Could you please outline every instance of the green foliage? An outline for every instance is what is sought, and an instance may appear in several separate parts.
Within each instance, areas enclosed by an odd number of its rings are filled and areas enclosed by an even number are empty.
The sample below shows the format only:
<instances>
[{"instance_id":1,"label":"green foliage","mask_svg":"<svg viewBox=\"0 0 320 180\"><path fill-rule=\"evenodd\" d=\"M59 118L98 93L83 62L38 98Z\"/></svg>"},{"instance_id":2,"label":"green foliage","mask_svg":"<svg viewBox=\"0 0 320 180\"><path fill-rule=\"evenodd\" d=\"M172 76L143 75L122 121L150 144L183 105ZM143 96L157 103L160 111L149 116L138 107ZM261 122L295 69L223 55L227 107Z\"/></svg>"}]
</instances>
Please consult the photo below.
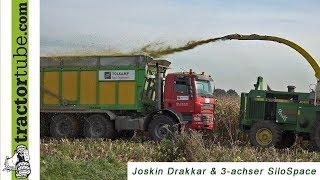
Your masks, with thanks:
<instances>
[{"instance_id":1,"label":"green foliage","mask_svg":"<svg viewBox=\"0 0 320 180\"><path fill-rule=\"evenodd\" d=\"M126 179L126 168L125 164L118 162L114 157L108 156L105 158L92 159L89 164L85 159L81 158L76 160L71 159L69 156L63 155L65 156L57 155L53 155L49 156L41 156L41 179L52 180L58 179L56 180L66 179L70 180L74 179L81 180L91 179L95 179L99 176L99 179L116 179L114 180L122 179Z\"/></svg>"},{"instance_id":2,"label":"green foliage","mask_svg":"<svg viewBox=\"0 0 320 180\"><path fill-rule=\"evenodd\" d=\"M155 154L153 156L153 160L157 162L170 162L185 161L184 156L185 158L185 154L183 146L185 146L184 145L178 142L178 144L174 144L176 143L176 141L170 140L165 140L161 142L160 142L156 148Z\"/></svg>"},{"instance_id":3,"label":"green foliage","mask_svg":"<svg viewBox=\"0 0 320 180\"><path fill-rule=\"evenodd\" d=\"M225 90L223 89L216 89L213 91L213 95L216 97L222 97L227 95Z\"/></svg>"},{"instance_id":4,"label":"green foliage","mask_svg":"<svg viewBox=\"0 0 320 180\"><path fill-rule=\"evenodd\" d=\"M224 97L237 98L240 96L238 94L235 90L231 89L227 90L227 91L223 89L215 89L213 92L213 94L215 97L222 98Z\"/></svg>"},{"instance_id":5,"label":"green foliage","mask_svg":"<svg viewBox=\"0 0 320 180\"><path fill-rule=\"evenodd\" d=\"M239 97L238 93L234 90L232 89L230 89L226 92L228 96L233 97Z\"/></svg>"}]
</instances>

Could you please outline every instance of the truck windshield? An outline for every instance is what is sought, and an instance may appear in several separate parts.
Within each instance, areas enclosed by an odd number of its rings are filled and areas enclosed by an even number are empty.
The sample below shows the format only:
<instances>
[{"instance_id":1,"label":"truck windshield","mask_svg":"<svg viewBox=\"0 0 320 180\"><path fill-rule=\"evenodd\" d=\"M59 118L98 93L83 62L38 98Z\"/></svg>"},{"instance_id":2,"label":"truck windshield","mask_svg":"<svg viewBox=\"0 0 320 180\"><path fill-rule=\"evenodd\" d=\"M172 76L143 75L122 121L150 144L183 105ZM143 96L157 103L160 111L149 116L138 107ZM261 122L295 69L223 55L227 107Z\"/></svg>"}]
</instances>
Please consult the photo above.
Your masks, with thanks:
<instances>
[{"instance_id":1,"label":"truck windshield","mask_svg":"<svg viewBox=\"0 0 320 180\"><path fill-rule=\"evenodd\" d=\"M211 86L211 82L206 80L196 80L196 91L198 96L207 97L212 97L213 95L212 87Z\"/></svg>"}]
</instances>

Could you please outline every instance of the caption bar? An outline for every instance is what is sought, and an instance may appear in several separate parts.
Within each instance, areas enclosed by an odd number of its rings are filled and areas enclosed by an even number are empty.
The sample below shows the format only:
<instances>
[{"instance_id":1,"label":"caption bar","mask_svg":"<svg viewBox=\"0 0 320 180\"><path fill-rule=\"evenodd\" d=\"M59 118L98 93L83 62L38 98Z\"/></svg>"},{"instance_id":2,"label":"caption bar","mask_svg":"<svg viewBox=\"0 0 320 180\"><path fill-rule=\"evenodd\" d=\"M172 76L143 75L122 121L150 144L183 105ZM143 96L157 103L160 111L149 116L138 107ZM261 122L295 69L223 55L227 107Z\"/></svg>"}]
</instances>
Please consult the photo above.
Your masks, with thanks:
<instances>
[{"instance_id":1,"label":"caption bar","mask_svg":"<svg viewBox=\"0 0 320 180\"><path fill-rule=\"evenodd\" d=\"M236 177L238 179L246 179L250 178L254 179L258 177L268 177L272 178L274 177L284 179L300 178L317 179L320 177L320 163L312 163L307 166L303 163L272 162L243 162L239 163L225 162L202 162L204 163L196 162L195 163L189 162L175 162L177 163L169 162L160 163L152 162L128 162L128 179L131 180L140 179L138 180L151 178L156 179L161 179L166 178L166 180L181 178L188 179L194 179L195 177L203 179L212 179L213 177L226 178Z\"/></svg>"}]
</instances>

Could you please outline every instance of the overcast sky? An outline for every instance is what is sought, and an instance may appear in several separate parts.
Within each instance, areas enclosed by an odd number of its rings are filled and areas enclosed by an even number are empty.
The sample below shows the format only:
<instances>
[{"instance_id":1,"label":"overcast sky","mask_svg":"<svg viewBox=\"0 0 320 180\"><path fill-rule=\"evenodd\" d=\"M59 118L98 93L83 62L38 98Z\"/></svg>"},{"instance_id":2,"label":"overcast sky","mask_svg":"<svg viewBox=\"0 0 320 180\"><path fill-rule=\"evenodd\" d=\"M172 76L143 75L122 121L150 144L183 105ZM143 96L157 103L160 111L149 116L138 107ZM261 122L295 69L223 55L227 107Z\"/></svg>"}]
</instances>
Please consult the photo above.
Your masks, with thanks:
<instances>
[{"instance_id":1,"label":"overcast sky","mask_svg":"<svg viewBox=\"0 0 320 180\"><path fill-rule=\"evenodd\" d=\"M150 42L166 42L173 45L182 44L187 41L220 36L233 33L251 34L252 33L274 35L286 38L295 42L302 46L316 58L320 58L320 38L318 34L320 30L320 1L314 0L249 0L245 1L235 0L173 0L169 1L163 0L112 0L41 0L41 55L53 54L85 50L94 51L112 50L114 49L128 51L138 48ZM164 57L173 63L171 71L178 71L192 69L199 72L205 71L213 76L217 88L234 89L240 92L252 89L257 76L263 76L266 82L275 90L286 90L286 85L295 85L299 91L309 91L309 84L316 82L313 70L303 58L293 50L285 46L270 42L252 41L231 41L227 42L220 42L203 46L192 50Z\"/></svg>"}]
</instances>

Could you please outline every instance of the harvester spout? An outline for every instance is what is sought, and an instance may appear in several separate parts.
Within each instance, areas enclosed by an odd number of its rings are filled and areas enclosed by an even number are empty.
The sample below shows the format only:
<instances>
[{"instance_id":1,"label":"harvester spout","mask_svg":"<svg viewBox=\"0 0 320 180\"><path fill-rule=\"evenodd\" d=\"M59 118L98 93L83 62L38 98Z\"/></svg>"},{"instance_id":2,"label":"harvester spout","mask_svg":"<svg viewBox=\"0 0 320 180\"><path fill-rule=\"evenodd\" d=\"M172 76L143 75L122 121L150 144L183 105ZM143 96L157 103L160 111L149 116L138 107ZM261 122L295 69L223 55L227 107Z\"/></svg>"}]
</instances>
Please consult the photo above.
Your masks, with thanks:
<instances>
[{"instance_id":1,"label":"harvester spout","mask_svg":"<svg viewBox=\"0 0 320 180\"><path fill-rule=\"evenodd\" d=\"M234 34L233 34L225 36L220 39L223 40L257 40L268 41L277 42L286 45L290 47L296 51L306 59L313 69L315 73L315 77L317 78L317 83L315 89L315 101L314 103L316 106L318 98L320 101L320 66L317 60L310 55L307 51L297 44L293 42L286 39L274 36L260 35L254 34L248 35Z\"/></svg>"},{"instance_id":2,"label":"harvester spout","mask_svg":"<svg viewBox=\"0 0 320 180\"><path fill-rule=\"evenodd\" d=\"M274 36L262 35L253 34L249 35L234 34L230 34L232 35L229 35L222 37L222 40L254 40L271 41L280 43L286 45L290 47L296 51L300 54L306 59L313 69L315 73L315 77L318 79L320 79L320 66L317 61L317 60L312 57L307 51L297 44L293 42L286 39Z\"/></svg>"}]
</instances>

